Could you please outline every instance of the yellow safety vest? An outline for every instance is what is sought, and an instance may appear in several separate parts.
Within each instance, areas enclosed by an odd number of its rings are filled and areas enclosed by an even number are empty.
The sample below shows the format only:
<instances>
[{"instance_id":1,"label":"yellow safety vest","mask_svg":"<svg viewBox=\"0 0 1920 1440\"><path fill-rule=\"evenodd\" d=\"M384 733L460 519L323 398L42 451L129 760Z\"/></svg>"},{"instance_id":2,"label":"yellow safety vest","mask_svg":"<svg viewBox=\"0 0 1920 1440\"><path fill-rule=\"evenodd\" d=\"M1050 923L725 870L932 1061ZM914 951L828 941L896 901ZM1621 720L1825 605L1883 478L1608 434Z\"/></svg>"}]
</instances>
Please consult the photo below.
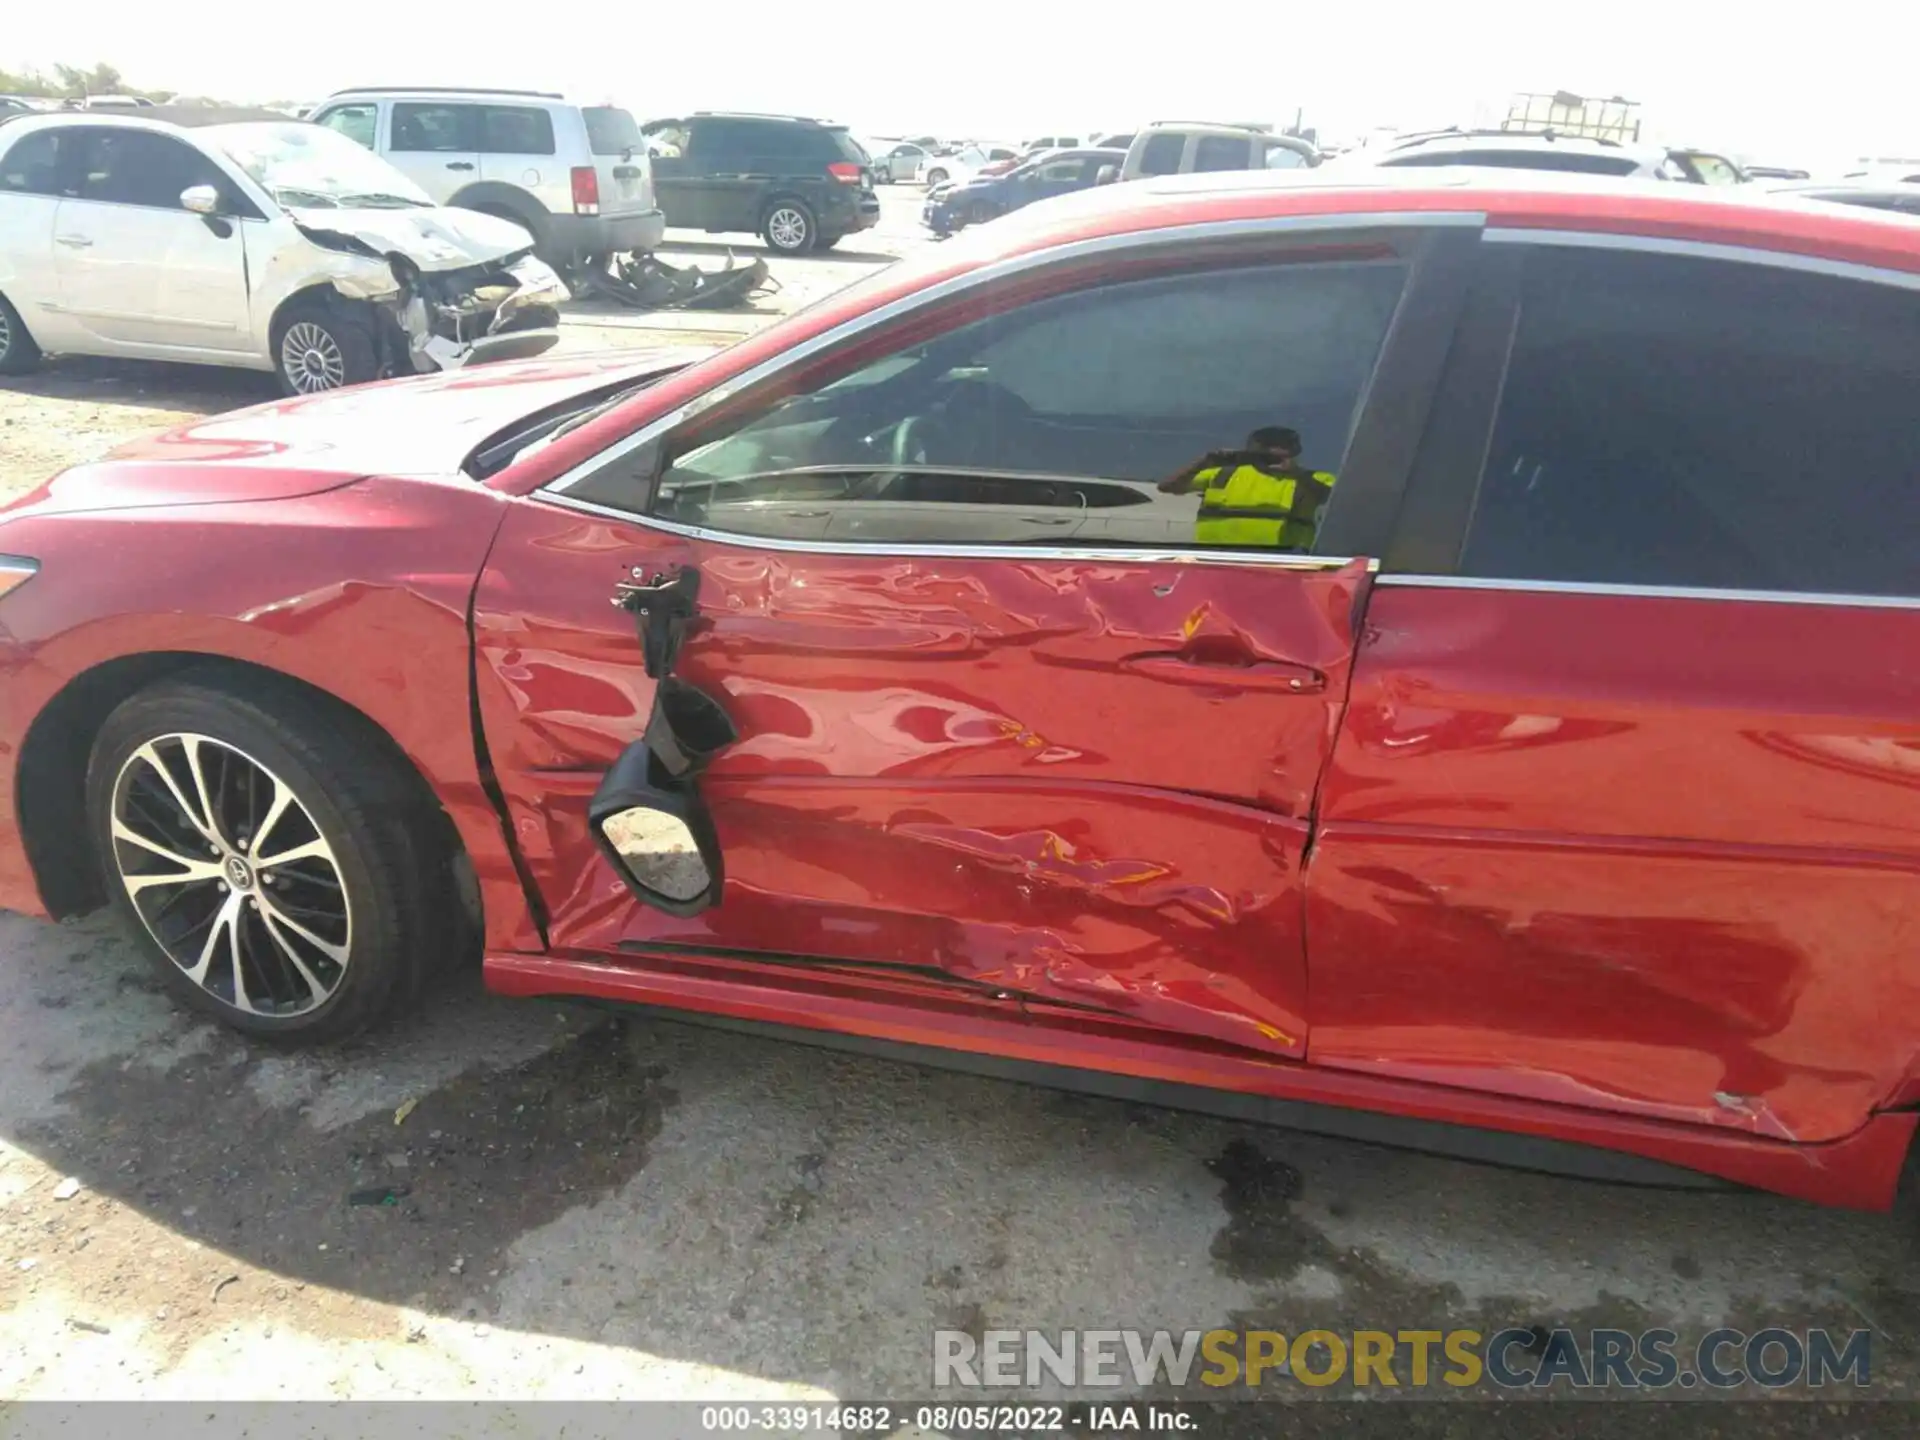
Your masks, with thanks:
<instances>
[{"instance_id":1,"label":"yellow safety vest","mask_svg":"<svg viewBox=\"0 0 1920 1440\"><path fill-rule=\"evenodd\" d=\"M1313 544L1320 512L1337 480L1332 473L1315 471L1303 476L1277 476L1245 462L1222 474L1223 467L1208 467L1195 477L1205 484L1195 534L1196 543L1305 551Z\"/></svg>"}]
</instances>

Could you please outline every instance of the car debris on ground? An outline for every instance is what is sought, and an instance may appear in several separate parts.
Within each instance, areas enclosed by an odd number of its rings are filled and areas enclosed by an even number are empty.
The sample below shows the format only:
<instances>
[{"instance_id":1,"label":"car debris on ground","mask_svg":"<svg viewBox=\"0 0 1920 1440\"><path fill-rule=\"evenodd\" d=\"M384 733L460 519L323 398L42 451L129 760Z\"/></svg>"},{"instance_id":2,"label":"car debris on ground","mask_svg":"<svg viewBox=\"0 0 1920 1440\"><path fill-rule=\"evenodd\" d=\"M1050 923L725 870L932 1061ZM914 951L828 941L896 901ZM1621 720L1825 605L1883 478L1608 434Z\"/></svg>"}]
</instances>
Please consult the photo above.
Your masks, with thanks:
<instances>
[{"instance_id":1,"label":"car debris on ground","mask_svg":"<svg viewBox=\"0 0 1920 1440\"><path fill-rule=\"evenodd\" d=\"M722 309L748 306L754 299L780 290L764 258L757 258L742 266L729 251L726 267L716 271L670 265L653 254L617 255L606 265L587 265L576 278L584 289L634 309Z\"/></svg>"}]
</instances>

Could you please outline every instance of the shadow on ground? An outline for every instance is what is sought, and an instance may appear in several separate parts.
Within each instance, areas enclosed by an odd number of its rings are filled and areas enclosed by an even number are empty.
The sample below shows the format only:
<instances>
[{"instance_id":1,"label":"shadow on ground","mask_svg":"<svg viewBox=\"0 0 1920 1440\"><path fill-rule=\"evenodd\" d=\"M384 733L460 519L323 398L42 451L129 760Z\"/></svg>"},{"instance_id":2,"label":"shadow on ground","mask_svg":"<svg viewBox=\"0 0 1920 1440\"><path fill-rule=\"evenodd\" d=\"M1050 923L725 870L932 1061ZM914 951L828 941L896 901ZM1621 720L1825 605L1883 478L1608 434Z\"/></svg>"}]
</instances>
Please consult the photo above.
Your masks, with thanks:
<instances>
[{"instance_id":1,"label":"shadow on ground","mask_svg":"<svg viewBox=\"0 0 1920 1440\"><path fill-rule=\"evenodd\" d=\"M703 1030L658 1018L484 997L472 976L450 986L415 1020L335 1051L291 1055L254 1047L172 1008L132 947L102 918L54 927L0 919L0 1136L84 1187L69 1209L37 1190L12 1199L0 1301L27 1283L62 1286L83 1318L160 1311L179 1352L240 1313L356 1336L368 1323L361 1313L299 1309L308 1289L852 1396L926 1395L933 1329L1262 1326L1283 1331L1581 1325L1872 1326L1876 1394L1907 1394L1920 1322L1905 1242L1889 1221L1744 1194L1641 1191L1520 1174ZM154 1224L187 1243L180 1258L153 1242Z\"/></svg>"},{"instance_id":2,"label":"shadow on ground","mask_svg":"<svg viewBox=\"0 0 1920 1440\"><path fill-rule=\"evenodd\" d=\"M239 408L280 398L275 378L269 373L226 367L73 356L52 357L27 374L6 377L4 389L20 395L147 408L209 412Z\"/></svg>"}]
</instances>

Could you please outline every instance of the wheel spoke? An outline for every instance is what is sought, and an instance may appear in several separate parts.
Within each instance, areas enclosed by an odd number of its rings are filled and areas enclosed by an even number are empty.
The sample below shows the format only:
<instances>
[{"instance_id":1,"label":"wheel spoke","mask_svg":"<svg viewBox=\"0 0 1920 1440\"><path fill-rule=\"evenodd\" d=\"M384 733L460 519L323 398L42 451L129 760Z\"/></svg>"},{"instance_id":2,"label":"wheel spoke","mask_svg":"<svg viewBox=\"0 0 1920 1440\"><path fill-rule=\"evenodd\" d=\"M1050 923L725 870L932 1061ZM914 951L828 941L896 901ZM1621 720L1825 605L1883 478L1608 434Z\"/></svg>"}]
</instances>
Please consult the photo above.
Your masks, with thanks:
<instances>
[{"instance_id":1,"label":"wheel spoke","mask_svg":"<svg viewBox=\"0 0 1920 1440\"><path fill-rule=\"evenodd\" d=\"M234 1004L239 1008L250 1013L258 1013L246 989L241 942L241 915L239 907L240 896L236 893L229 898L227 909L230 911L227 925L228 945L232 975Z\"/></svg>"},{"instance_id":2,"label":"wheel spoke","mask_svg":"<svg viewBox=\"0 0 1920 1440\"><path fill-rule=\"evenodd\" d=\"M260 898L260 912L271 924L278 923L340 965L345 965L348 954L348 947L323 940L312 931L278 908L270 898L263 894Z\"/></svg>"},{"instance_id":3,"label":"wheel spoke","mask_svg":"<svg viewBox=\"0 0 1920 1440\"><path fill-rule=\"evenodd\" d=\"M145 762L160 778L178 806L181 813L202 835L209 839L216 839L207 822L200 818L168 767L154 748L150 741L135 751L135 756Z\"/></svg>"},{"instance_id":4,"label":"wheel spoke","mask_svg":"<svg viewBox=\"0 0 1920 1440\"><path fill-rule=\"evenodd\" d=\"M260 855L270 835L293 799L290 789L270 775L264 777L273 788L266 814L253 834L249 848L249 858L256 866L270 863Z\"/></svg>"},{"instance_id":5,"label":"wheel spoke","mask_svg":"<svg viewBox=\"0 0 1920 1440\"><path fill-rule=\"evenodd\" d=\"M182 740L182 746L201 807L201 812L206 818L205 830L216 842L222 839L215 811L210 796L200 756L201 738L197 736L184 736Z\"/></svg>"},{"instance_id":6,"label":"wheel spoke","mask_svg":"<svg viewBox=\"0 0 1920 1440\"><path fill-rule=\"evenodd\" d=\"M176 879L207 878L219 874L219 865L204 858L182 854L146 837L115 817L110 824L114 839L132 844L181 868L183 873L155 878Z\"/></svg>"},{"instance_id":7,"label":"wheel spoke","mask_svg":"<svg viewBox=\"0 0 1920 1440\"><path fill-rule=\"evenodd\" d=\"M285 851L271 855L260 855L256 853L252 860L253 865L268 870L302 859L317 858L332 862L333 858L331 850L323 838L316 838Z\"/></svg>"},{"instance_id":8,"label":"wheel spoke","mask_svg":"<svg viewBox=\"0 0 1920 1440\"><path fill-rule=\"evenodd\" d=\"M292 965L315 999L323 998L328 992L327 987L321 984L294 947L281 933L279 925L286 922L270 907L263 905L260 913L266 930L279 954Z\"/></svg>"},{"instance_id":9,"label":"wheel spoke","mask_svg":"<svg viewBox=\"0 0 1920 1440\"><path fill-rule=\"evenodd\" d=\"M216 912L195 964L187 972L187 977L197 985L205 986L208 971L219 949L223 936L235 930L241 896L231 893Z\"/></svg>"}]
</instances>

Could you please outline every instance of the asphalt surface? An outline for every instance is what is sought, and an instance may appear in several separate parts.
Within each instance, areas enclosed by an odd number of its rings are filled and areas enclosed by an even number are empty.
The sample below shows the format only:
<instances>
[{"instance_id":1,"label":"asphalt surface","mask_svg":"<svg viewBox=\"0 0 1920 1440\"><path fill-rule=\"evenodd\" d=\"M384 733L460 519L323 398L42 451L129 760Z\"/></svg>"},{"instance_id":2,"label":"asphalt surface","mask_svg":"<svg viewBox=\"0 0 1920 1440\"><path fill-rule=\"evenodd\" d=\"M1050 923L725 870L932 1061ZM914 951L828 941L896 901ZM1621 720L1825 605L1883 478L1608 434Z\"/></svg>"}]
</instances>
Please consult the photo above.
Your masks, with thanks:
<instances>
[{"instance_id":1,"label":"asphalt surface","mask_svg":"<svg viewBox=\"0 0 1920 1440\"><path fill-rule=\"evenodd\" d=\"M133 940L103 915L57 926L0 915L0 1398L929 1398L934 1331L1263 1328L1282 1332L1575 1326L1672 1327L1688 1342L1712 1327L1873 1330L1871 1397L1906 1397L1920 1368L1920 1269L1901 1223L1742 1193L1638 1190L1524 1174L842 1055L642 1016L486 997L472 975L451 980L414 1015L343 1049L291 1054L255 1047L170 1005ZM1621 1419L1643 1432L1842 1435L1908 1428L1904 1405L1835 1410L1831 1390L1772 1403L1747 1386L1725 1404L1514 1405L1483 1386L1425 1406L1233 1404L1205 1417L1204 1435L1266 1435L1321 1423L1465 1435L1566 1432ZM250 381L179 368L69 362L8 391L0 450L76 405L125 406L135 420L251 402ZM914 195L898 192L871 244L832 259L784 263L777 313L916 245ZM766 316L654 320L585 307L568 321L569 346L646 343L739 330ZM1393 1398L1378 1390L1312 1389L1276 1378L1261 1393L1296 1400Z\"/></svg>"}]
</instances>

